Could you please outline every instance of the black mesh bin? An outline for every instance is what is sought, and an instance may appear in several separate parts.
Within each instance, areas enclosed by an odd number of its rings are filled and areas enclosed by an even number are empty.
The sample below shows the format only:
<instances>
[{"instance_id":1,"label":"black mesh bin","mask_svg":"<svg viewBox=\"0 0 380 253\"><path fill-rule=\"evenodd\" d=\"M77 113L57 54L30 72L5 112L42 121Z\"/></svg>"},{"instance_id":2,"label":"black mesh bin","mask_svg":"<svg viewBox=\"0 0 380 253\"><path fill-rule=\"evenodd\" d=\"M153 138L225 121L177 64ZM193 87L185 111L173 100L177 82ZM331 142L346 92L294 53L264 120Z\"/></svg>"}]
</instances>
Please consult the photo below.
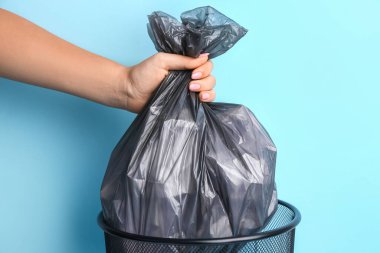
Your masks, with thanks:
<instances>
[{"instance_id":1,"label":"black mesh bin","mask_svg":"<svg viewBox=\"0 0 380 253\"><path fill-rule=\"evenodd\" d=\"M106 253L199 253L294 253L295 228L301 220L301 216L298 210L293 206L283 201L279 201L278 209L266 226L259 232L251 236L214 239L183 239L161 238L143 236L117 231L108 226L104 220L101 212L98 217L98 223L103 230L105 235Z\"/></svg>"}]
</instances>

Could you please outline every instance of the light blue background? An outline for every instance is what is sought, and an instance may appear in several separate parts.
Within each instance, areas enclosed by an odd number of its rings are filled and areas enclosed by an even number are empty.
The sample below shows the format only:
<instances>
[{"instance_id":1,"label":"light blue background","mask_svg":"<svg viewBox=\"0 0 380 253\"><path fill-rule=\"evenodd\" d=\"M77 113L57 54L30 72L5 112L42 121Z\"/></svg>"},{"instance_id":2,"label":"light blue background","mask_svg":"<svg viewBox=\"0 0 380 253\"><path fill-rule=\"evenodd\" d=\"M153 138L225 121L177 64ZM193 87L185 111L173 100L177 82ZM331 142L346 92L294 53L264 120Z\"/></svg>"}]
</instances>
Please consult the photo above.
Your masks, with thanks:
<instances>
[{"instance_id":1,"label":"light blue background","mask_svg":"<svg viewBox=\"0 0 380 253\"><path fill-rule=\"evenodd\" d=\"M218 100L245 104L252 109L268 130L278 147L277 180L280 198L295 204L302 211L303 219L297 230L296 253L379 252L378 237L380 233L379 206L380 192L379 188L380 168L378 161L380 136L379 102L380 82L380 1L373 0L265 1L166 1L162 0L140 1L84 1L2 0L0 6L21 15L63 38L91 51L127 65L134 64L156 52L146 32L146 15L155 10L161 10L178 17L182 11L204 5L212 5L248 28L250 32L228 53L214 60ZM136 115L120 110L109 108L68 95L22 84L0 78L0 253L39 253L52 252L63 253L104 252L103 234L96 224L96 215L100 209L99 190L111 150Z\"/></svg>"}]
</instances>

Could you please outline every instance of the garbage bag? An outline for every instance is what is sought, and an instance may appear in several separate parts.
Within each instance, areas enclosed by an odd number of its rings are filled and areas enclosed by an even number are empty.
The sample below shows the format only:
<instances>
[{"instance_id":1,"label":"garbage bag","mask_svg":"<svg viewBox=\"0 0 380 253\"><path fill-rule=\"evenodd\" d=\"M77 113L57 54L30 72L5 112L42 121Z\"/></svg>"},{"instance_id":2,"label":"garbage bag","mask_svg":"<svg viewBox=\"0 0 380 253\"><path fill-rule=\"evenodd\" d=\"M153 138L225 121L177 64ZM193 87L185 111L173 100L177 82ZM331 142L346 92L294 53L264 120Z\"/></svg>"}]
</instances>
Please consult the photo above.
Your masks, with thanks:
<instances>
[{"instance_id":1,"label":"garbage bag","mask_svg":"<svg viewBox=\"0 0 380 253\"><path fill-rule=\"evenodd\" d=\"M266 223L277 207L277 196L274 178L275 174L276 148L267 132L249 109L242 105L223 103L204 103L200 101L197 94L189 91L188 86L191 79L191 71L171 71L163 81L143 110L139 113L113 151L101 186L101 198L104 218L108 225L121 231L148 236L176 238L214 238L250 235ZM201 7L182 13L181 22L169 15L159 11L149 14L148 32L158 51L196 57L201 53L209 53L211 59L229 50L242 37L246 34L247 30L232 20L211 7Z\"/></svg>"}]
</instances>

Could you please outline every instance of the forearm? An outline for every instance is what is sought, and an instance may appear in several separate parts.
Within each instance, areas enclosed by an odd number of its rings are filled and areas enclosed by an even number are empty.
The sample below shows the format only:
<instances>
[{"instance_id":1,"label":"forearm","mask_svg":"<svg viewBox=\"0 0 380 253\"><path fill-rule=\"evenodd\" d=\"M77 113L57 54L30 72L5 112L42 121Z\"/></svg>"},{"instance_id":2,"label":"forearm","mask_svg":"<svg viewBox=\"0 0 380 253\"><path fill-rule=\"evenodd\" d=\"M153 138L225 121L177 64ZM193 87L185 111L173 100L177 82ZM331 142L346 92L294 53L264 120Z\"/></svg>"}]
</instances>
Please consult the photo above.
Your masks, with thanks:
<instances>
[{"instance_id":1,"label":"forearm","mask_svg":"<svg viewBox=\"0 0 380 253\"><path fill-rule=\"evenodd\" d=\"M16 15L1 9L0 10L0 76L11 79L40 86L65 92L107 105L127 109L125 89L125 80L128 70L127 68L103 57L93 54L61 39L32 23Z\"/></svg>"}]
</instances>

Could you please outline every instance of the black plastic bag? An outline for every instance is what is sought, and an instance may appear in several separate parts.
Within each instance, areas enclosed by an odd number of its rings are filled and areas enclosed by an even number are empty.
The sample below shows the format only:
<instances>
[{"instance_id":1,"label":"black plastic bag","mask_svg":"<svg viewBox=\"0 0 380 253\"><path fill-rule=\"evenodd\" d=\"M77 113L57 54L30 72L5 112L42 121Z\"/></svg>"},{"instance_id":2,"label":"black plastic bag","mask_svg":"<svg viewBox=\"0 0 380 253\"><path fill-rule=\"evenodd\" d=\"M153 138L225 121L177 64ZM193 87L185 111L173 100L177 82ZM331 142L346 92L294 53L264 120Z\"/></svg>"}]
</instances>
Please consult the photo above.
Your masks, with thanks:
<instances>
[{"instance_id":1,"label":"black plastic bag","mask_svg":"<svg viewBox=\"0 0 380 253\"><path fill-rule=\"evenodd\" d=\"M191 71L172 71L164 80L151 99L134 121L115 148L111 156L101 189L101 198L105 221L112 227L120 231L149 236L179 238L212 238L249 235L264 225L277 206L277 197L274 180L275 172L276 148L268 134L248 108L241 105L222 103L201 103L197 94L189 91L188 86L191 79ZM154 12L149 17L148 31L158 51L197 57L200 53L210 53L210 59L227 51L242 37L246 34L247 30L211 7L201 7L181 14L182 23L164 12Z\"/></svg>"}]
</instances>

